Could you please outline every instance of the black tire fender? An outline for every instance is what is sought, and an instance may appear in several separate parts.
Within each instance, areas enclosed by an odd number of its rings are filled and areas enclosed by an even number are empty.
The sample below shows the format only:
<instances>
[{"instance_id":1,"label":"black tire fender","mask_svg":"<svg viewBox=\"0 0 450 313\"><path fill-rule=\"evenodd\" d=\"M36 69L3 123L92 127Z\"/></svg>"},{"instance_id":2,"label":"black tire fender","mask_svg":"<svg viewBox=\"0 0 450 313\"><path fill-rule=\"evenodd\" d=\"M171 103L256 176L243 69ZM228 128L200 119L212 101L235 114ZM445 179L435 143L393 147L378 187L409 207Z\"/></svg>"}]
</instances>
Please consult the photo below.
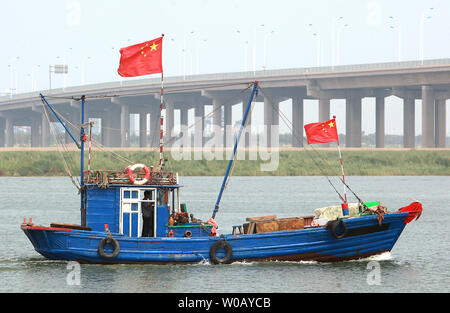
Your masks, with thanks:
<instances>
[{"instance_id":1,"label":"black tire fender","mask_svg":"<svg viewBox=\"0 0 450 313\"><path fill-rule=\"evenodd\" d=\"M344 219L339 219L335 220L328 222L327 227L328 230L329 228L332 234L336 239L340 239L344 237L347 233L347 228L345 222L342 220ZM342 232L340 233L336 232L338 231L336 230L340 228L342 228Z\"/></svg>"},{"instance_id":2,"label":"black tire fender","mask_svg":"<svg viewBox=\"0 0 450 313\"><path fill-rule=\"evenodd\" d=\"M210 251L210 257L214 264L223 264L228 263L231 259L233 254L231 245L225 240L221 240L217 241L211 246ZM221 258L217 257L216 253L218 249L224 249L226 254L225 253L225 257Z\"/></svg>"},{"instance_id":3,"label":"black tire fender","mask_svg":"<svg viewBox=\"0 0 450 313\"><path fill-rule=\"evenodd\" d=\"M114 259L119 254L120 250L120 246L118 242L115 238L111 237L107 237L103 239L99 242L98 248L98 252L101 257L105 259ZM113 252L109 254L105 253L104 248L106 244L111 244L114 248Z\"/></svg>"}]
</instances>

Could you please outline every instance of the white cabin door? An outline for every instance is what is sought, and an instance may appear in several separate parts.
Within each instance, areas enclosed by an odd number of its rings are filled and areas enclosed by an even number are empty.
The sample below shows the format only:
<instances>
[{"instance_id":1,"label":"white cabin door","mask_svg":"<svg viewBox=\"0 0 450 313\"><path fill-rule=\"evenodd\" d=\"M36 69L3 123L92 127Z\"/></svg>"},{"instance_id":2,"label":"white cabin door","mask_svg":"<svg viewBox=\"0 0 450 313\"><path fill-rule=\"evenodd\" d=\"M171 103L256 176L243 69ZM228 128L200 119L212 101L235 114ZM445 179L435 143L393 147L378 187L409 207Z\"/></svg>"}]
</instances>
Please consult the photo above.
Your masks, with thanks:
<instances>
[{"instance_id":1,"label":"white cabin door","mask_svg":"<svg viewBox=\"0 0 450 313\"><path fill-rule=\"evenodd\" d=\"M121 188L121 192L120 199L121 203L120 208L120 212L119 231L120 233L130 237L141 237L142 231L142 223L141 205L143 201L145 191L148 190L152 191L152 195L156 195L156 188Z\"/></svg>"}]
</instances>

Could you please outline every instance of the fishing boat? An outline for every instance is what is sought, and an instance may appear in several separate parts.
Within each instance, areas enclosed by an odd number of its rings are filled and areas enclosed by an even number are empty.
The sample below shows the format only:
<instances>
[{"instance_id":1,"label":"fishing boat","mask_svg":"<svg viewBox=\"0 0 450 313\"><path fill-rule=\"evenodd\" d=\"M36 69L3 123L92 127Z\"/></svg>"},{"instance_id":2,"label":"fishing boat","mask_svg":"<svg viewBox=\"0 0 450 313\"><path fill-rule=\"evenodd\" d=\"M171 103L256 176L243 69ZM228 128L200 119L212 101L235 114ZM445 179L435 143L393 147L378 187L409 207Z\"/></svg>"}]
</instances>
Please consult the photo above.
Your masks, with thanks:
<instances>
[{"instance_id":1,"label":"fishing boat","mask_svg":"<svg viewBox=\"0 0 450 313\"><path fill-rule=\"evenodd\" d=\"M252 104L259 90L258 82L254 82L244 116L212 215L206 222L196 218L181 200L181 187L177 173L164 170L163 159L158 166L148 167L144 164L131 164L123 170L84 170L84 145L86 138L84 115L85 97L81 96L81 122L80 141L76 140L45 97L41 95L42 102L49 107L81 150L81 197L81 221L79 225L58 223L52 223L48 226L34 224L31 218L23 220L21 228L37 252L48 259L77 261L81 263L145 263L170 264L208 262L212 264L232 263L238 261L308 261L331 262L358 259L391 251L408 222L421 216L422 204L416 201L391 213L378 201L362 202L358 196L358 203L349 204L345 197L340 205L325 207L315 211L316 215L279 218L275 215L270 216L248 217L227 233L218 234L216 218L222 195L232 170L239 141L248 119ZM149 208L152 214L150 230L143 223L143 211ZM351 188L343 181L346 187Z\"/></svg>"}]
</instances>

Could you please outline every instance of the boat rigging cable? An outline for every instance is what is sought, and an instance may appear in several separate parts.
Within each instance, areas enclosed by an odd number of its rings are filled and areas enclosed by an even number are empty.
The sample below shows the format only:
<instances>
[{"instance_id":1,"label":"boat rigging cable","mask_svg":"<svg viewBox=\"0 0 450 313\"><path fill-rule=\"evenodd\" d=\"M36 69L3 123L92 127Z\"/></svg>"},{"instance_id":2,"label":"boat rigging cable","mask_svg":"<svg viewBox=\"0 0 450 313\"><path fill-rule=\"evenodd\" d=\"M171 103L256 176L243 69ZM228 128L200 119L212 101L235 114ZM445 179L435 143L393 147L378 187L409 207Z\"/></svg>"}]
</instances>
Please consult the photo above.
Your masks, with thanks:
<instances>
[{"instance_id":1,"label":"boat rigging cable","mask_svg":"<svg viewBox=\"0 0 450 313\"><path fill-rule=\"evenodd\" d=\"M47 108L45 104L48 106L65 129L74 141L78 148L80 148L80 146L74 138L69 130L67 126L77 129L80 129L74 125L51 107L46 100L44 96L41 95L41 99L43 104L43 110L45 115L56 144L58 152L59 152L63 161L64 168L66 172L70 178L75 187L80 191L81 189L81 182L76 175L77 183L68 164L76 164L71 156L70 149L63 143L64 139L59 140L55 130L51 123ZM105 151L112 154L118 160L128 164L133 162L111 151ZM90 142L93 141L92 136L92 121L79 126L84 126L90 125L89 130ZM91 149L89 149L89 154L88 167L90 167L90 155ZM66 152L66 157L61 149L61 148ZM69 162L66 160L69 159Z\"/></svg>"},{"instance_id":2,"label":"boat rigging cable","mask_svg":"<svg viewBox=\"0 0 450 313\"><path fill-rule=\"evenodd\" d=\"M68 99L77 101L81 101L81 98L72 96L73 97L45 96L41 95L41 99L43 104L43 109L47 117L47 121L51 127L50 119L47 114L46 102L51 110L66 130L69 135L72 136L69 130L76 131L80 129L81 125L72 123L71 121L67 119L48 104L45 98ZM92 124L90 128L89 141L98 149L105 153L109 153L117 160L125 164L135 164L136 162L110 150L93 138L91 133L92 129ZM246 83L247 87L241 90L235 95L224 101L223 103L213 110L187 127L187 131L213 114L218 110L221 110L223 106L230 103L240 97L242 93L251 88L252 83ZM55 139L57 147L61 146L67 154L66 158L60 151L61 156L63 160L65 169L75 186L79 189L80 183L78 180L78 186L73 180L73 176L66 159L70 159L70 163L74 164L75 163L71 156L70 150L63 142ZM178 138L174 137L167 141L166 144L172 143ZM72 138L78 147L80 148L78 144L73 137ZM116 128L107 128L114 130L120 130ZM145 95L150 93L141 93ZM105 98L110 96L101 96ZM117 97L125 96L124 94ZM220 85L223 86L230 86L228 85ZM215 89L218 86L214 86Z\"/></svg>"},{"instance_id":3,"label":"boat rigging cable","mask_svg":"<svg viewBox=\"0 0 450 313\"><path fill-rule=\"evenodd\" d=\"M292 134L302 146L307 155L308 155L319 170L321 174L325 177L336 192L341 200L345 202L344 198L339 192L331 181L328 175L325 174L325 173L315 158L311 155L309 150L304 146L304 139L302 135L301 137L297 134L303 134L303 129L301 130L296 129L286 116L280 110L276 110L274 103L271 98L267 93L264 93L264 91L261 87L260 90L261 92L271 105L273 112L278 113L287 127L290 129ZM310 146L311 149L327 168L328 170L333 169L329 163L329 161L325 158L312 146ZM361 204L365 206L363 202L341 177L337 177L350 191Z\"/></svg>"},{"instance_id":4,"label":"boat rigging cable","mask_svg":"<svg viewBox=\"0 0 450 313\"><path fill-rule=\"evenodd\" d=\"M42 99L43 107L44 114L46 118L49 125L50 130L55 140L58 152L59 152L63 161L64 168L71 180L74 186L79 190L80 190L81 186L81 184L77 177L75 182L75 179L71 171L65 156L64 155L63 151L61 151L61 147L66 153L67 151L67 158L71 159L70 161L74 161L70 158L70 153L66 145L58 140L55 129L52 127L49 115L48 114L43 97Z\"/></svg>"},{"instance_id":5,"label":"boat rigging cable","mask_svg":"<svg viewBox=\"0 0 450 313\"><path fill-rule=\"evenodd\" d=\"M92 141L94 145L95 146L101 150L106 153L109 153L119 161L123 162L125 164L133 164L137 162L135 162L114 152L115 151L106 150L106 149L103 145L98 142L93 138L92 137ZM53 110L54 114L59 116L60 119L63 120L66 125L70 127L72 131L76 131L80 129L81 125L77 124L76 125L62 116L60 113L55 110ZM109 128L107 129L118 130L115 128Z\"/></svg>"},{"instance_id":6,"label":"boat rigging cable","mask_svg":"<svg viewBox=\"0 0 450 313\"><path fill-rule=\"evenodd\" d=\"M291 131L292 134L302 146L315 165L319 170L322 176L324 176L338 195L341 200L345 202L344 198L336 188L328 176L317 161L305 147L303 136L298 136L299 130L296 129L285 115L280 110L276 110L274 103L259 85L259 90L270 103L272 107L273 112L278 113L285 124ZM222 108L225 104L229 103L245 91L251 88L254 83L241 83L216 85L198 88L189 88L165 90L165 94L186 91L201 90L213 88L241 85L245 84L247 87L241 90L237 95L232 97L204 116L188 126L187 130L188 130L195 126ZM126 164L136 163L112 151L104 149L106 148L94 139L91 139L94 145L104 152L110 153L118 160ZM142 92L140 93L114 94L110 95L88 96L84 97L87 99L120 97L125 96L135 96L153 94L156 92ZM326 159L316 150L311 145L311 149L318 157L328 169L333 169L332 168ZM361 204L363 202L341 177L339 177L341 184L342 182ZM70 97L61 97L49 95L45 97L60 99L67 99L79 101L82 99L81 98L72 96ZM54 115L62 119L69 125L75 128L77 127L53 110ZM174 137L167 141L166 144L171 143L178 138ZM229 176L226 181L224 187L226 188L231 176ZM233 161L231 171L232 172L235 164ZM251 110L254 108L252 103ZM245 127L247 126L248 122L247 120ZM303 133L303 128L300 132Z\"/></svg>"},{"instance_id":7,"label":"boat rigging cable","mask_svg":"<svg viewBox=\"0 0 450 313\"><path fill-rule=\"evenodd\" d=\"M242 121L241 126L234 144L233 153L229 162L225 176L215 205L211 219L208 222L212 220L213 225L215 222L215 216L219 209L220 202L223 192L228 184L229 178L234 167L235 157L241 135L248 123L248 119L254 100L257 96L258 92L258 83L256 80L253 84L252 92Z\"/></svg>"},{"instance_id":8,"label":"boat rigging cable","mask_svg":"<svg viewBox=\"0 0 450 313\"><path fill-rule=\"evenodd\" d=\"M244 86L252 85L252 83L246 82L241 83L223 84L211 85L200 87L192 88L188 88L172 89L165 87L164 94L177 93L189 91L198 91L210 89L215 89L225 87L239 86L246 85ZM85 96L85 99L96 99L111 98L115 98L129 96L134 96L149 95L159 93L156 89L155 91L151 91L128 93L113 94L97 95ZM80 101L82 98L71 96L59 96L47 95L44 97L48 98L69 100L73 100Z\"/></svg>"}]
</instances>

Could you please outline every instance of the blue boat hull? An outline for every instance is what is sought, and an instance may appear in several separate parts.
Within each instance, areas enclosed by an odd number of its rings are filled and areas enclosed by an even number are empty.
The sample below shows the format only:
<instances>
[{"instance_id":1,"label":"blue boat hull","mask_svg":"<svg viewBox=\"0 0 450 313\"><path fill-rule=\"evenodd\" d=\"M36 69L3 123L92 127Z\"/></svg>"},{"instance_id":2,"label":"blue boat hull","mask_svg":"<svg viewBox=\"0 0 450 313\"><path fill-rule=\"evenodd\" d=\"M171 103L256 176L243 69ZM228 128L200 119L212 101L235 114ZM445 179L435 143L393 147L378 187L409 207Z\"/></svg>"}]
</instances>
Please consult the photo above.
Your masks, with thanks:
<instances>
[{"instance_id":1,"label":"blue boat hull","mask_svg":"<svg viewBox=\"0 0 450 313\"><path fill-rule=\"evenodd\" d=\"M382 253L391 250L398 239L405 226L405 219L409 213L387 213L380 226L376 215L346 219L347 234L342 238L336 239L326 227L308 227L304 229L266 233L235 235L226 235L219 237L164 237L150 238L146 237L134 238L115 233L111 234L117 241L120 247L118 255L112 259L106 259L99 254L98 248L100 243L106 236L106 232L59 229L44 227L22 226L23 230L32 243L36 251L48 259L77 261L81 263L156 263L160 264L175 263L195 263L211 259L210 251L213 244L220 240L226 240L232 248L232 254L230 262L241 261L283 260L296 261L312 260L316 261L331 262L363 258L368 256ZM220 248L217 252L217 257L223 257L226 253ZM105 252L111 253L113 247L105 247Z\"/></svg>"}]
</instances>

